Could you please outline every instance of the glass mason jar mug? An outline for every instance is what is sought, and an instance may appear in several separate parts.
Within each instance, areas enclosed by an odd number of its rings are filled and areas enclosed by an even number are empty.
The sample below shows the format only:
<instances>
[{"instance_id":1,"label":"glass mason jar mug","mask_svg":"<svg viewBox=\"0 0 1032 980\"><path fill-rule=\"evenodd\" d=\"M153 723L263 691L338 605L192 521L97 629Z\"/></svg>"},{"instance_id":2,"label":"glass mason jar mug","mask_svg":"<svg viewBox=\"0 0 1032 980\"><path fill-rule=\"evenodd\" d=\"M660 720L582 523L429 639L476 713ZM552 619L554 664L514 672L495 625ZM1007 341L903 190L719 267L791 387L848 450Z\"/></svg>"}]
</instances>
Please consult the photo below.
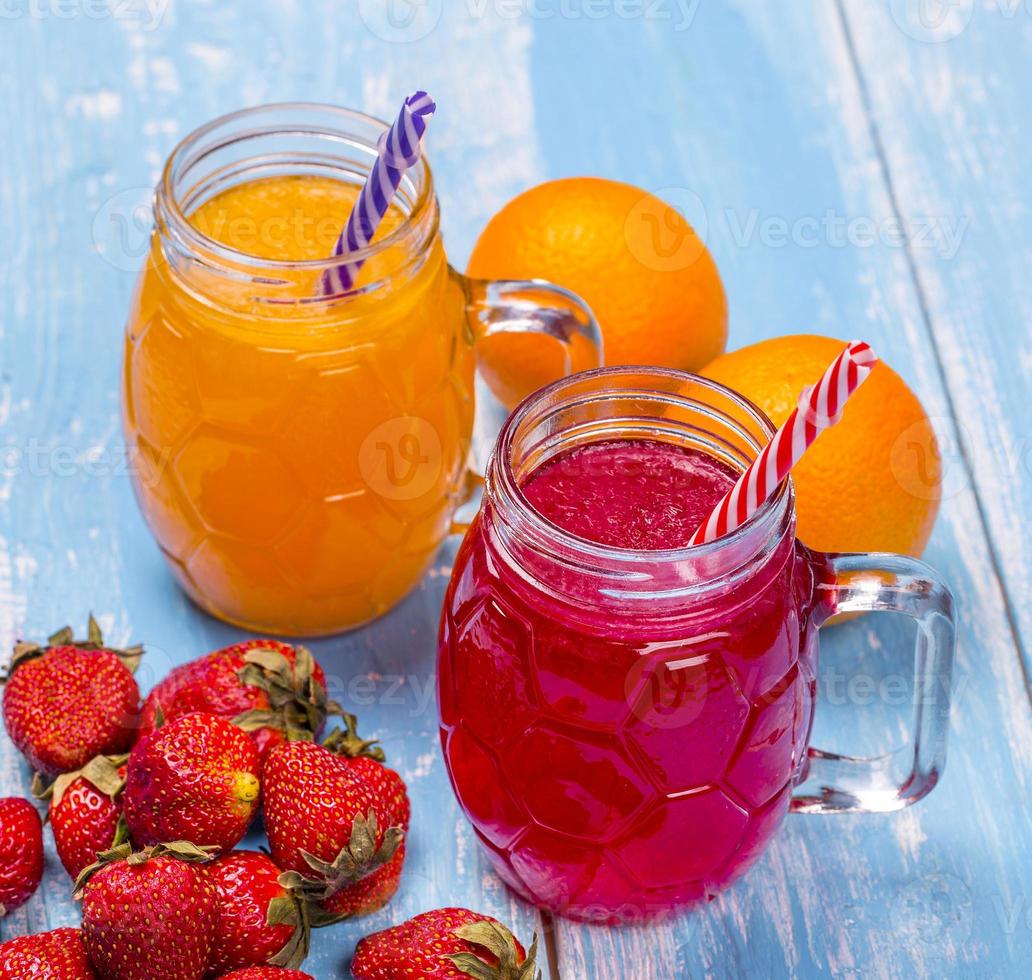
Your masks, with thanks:
<instances>
[{"instance_id":1,"label":"glass mason jar mug","mask_svg":"<svg viewBox=\"0 0 1032 980\"><path fill-rule=\"evenodd\" d=\"M351 258L366 263L352 290L322 297L318 289L340 230L374 161L386 123L340 108L295 104L253 108L216 120L187 137L170 156L155 195L153 238L128 317L123 374L123 423L136 460L134 487L145 517L178 581L195 601L215 615L257 632L318 635L353 627L386 611L417 582L451 528L452 513L479 481L468 465L474 422L474 363L482 341L506 332L545 334L563 346L567 366L600 364L600 334L589 310L571 293L542 282L472 282L448 267L431 173L424 159L407 172L376 242Z\"/></svg>"},{"instance_id":2,"label":"glass mason jar mug","mask_svg":"<svg viewBox=\"0 0 1032 980\"><path fill-rule=\"evenodd\" d=\"M759 857L787 812L886 811L910 805L933 789L944 763L955 630L950 592L926 564L896 555L818 555L796 541L792 486L787 482L738 531L706 545L659 551L631 550L594 543L556 526L534 508L521 488L536 469L572 448L616 440L654 440L692 448L742 472L775 432L769 420L747 401L718 384L671 370L612 368L566 378L527 399L504 426L490 464L483 502L457 557L442 616L439 661L439 703L444 756L455 792L499 874L524 897L566 916L608 922L650 918L708 899L738 877ZM875 610L900 612L918 621L914 668L917 690L912 745L873 760L841 756L809 746L817 676L818 628L834 614ZM564 485L576 494L578 470L573 468Z\"/></svg>"}]
</instances>

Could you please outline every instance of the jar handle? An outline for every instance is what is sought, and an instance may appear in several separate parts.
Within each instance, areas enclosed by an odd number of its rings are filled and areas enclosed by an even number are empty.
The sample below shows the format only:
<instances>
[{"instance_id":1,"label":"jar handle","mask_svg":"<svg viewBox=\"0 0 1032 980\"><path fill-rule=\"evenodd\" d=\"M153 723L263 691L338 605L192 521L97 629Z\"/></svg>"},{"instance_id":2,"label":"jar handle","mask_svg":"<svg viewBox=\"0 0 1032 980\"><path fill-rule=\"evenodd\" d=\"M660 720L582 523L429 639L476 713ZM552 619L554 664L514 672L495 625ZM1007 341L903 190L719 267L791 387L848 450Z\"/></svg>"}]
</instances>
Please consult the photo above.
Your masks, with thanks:
<instances>
[{"instance_id":1,"label":"jar handle","mask_svg":"<svg viewBox=\"0 0 1032 980\"><path fill-rule=\"evenodd\" d=\"M924 563L908 557L886 554L842 554L821 556L832 574L817 584L821 622L838 613L888 611L912 617L917 624L913 667L915 690L911 743L893 752L872 758L856 758L809 747L804 781L797 786L790 808L796 812L885 812L901 809L918 801L934 788L944 768L950 708L951 679L955 648L955 620L952 594L933 569ZM909 771L901 781L894 764L902 757Z\"/></svg>"},{"instance_id":2,"label":"jar handle","mask_svg":"<svg viewBox=\"0 0 1032 980\"><path fill-rule=\"evenodd\" d=\"M462 505L466 514L472 510L470 502L477 502L483 486L486 468L500 425L515 403L540 385L575 372L601 366L603 362L603 344L601 332L593 313L582 299L567 289L543 280L484 280L470 279L452 272L461 282L466 299L466 312L478 358L477 404L474 438ZM488 382L501 383L502 374L492 371L486 347L492 337L522 334L544 336L558 342L562 356L561 370L553 377L539 376L532 372L517 382L523 382L521 390L513 389L504 405L494 393ZM452 524L452 533L463 534L470 521L457 515ZM524 363L523 368L537 366Z\"/></svg>"}]
</instances>

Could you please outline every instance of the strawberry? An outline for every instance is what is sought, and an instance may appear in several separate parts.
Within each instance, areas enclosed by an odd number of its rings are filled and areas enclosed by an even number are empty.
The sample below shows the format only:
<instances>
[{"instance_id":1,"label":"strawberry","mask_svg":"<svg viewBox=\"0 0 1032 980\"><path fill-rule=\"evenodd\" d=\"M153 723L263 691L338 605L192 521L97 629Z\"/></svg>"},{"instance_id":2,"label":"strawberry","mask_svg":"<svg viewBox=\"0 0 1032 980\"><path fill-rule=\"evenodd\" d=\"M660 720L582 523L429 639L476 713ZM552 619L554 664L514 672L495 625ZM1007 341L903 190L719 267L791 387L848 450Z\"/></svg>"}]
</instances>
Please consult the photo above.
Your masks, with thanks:
<instances>
[{"instance_id":1,"label":"strawberry","mask_svg":"<svg viewBox=\"0 0 1032 980\"><path fill-rule=\"evenodd\" d=\"M222 975L221 980L315 980L308 974L300 971L266 966L268 967L250 967L227 974Z\"/></svg>"},{"instance_id":2,"label":"strawberry","mask_svg":"<svg viewBox=\"0 0 1032 980\"><path fill-rule=\"evenodd\" d=\"M97 854L110 849L120 842L119 834L125 835L124 823L120 823L127 756L98 756L77 772L62 774L51 785L44 787L41 779L34 780L34 794L40 799L49 799L49 819L59 857L67 872L75 880L84 868L96 861Z\"/></svg>"},{"instance_id":3,"label":"strawberry","mask_svg":"<svg viewBox=\"0 0 1032 980\"><path fill-rule=\"evenodd\" d=\"M143 847L171 840L188 840L200 846L211 846L228 851L241 840L257 810L260 790L258 753L253 741L231 722L211 714L193 713L179 718L141 739L129 754L124 799L125 817L132 840Z\"/></svg>"},{"instance_id":4,"label":"strawberry","mask_svg":"<svg viewBox=\"0 0 1032 980\"><path fill-rule=\"evenodd\" d=\"M211 851L180 841L134 853L128 843L101 854L97 862L84 870L77 881L76 897L81 897L85 945L92 965L107 980L202 980L213 947L218 921L218 909L214 885L197 862L208 861Z\"/></svg>"},{"instance_id":5,"label":"strawberry","mask_svg":"<svg viewBox=\"0 0 1032 980\"><path fill-rule=\"evenodd\" d=\"M209 960L209 971L214 975L251 966L263 966L272 963L293 967L301 964L308 952L308 929L307 918L299 902L290 896L279 880L281 871L266 854L240 849L220 856L204 869L218 892L219 920L213 951Z\"/></svg>"},{"instance_id":6,"label":"strawberry","mask_svg":"<svg viewBox=\"0 0 1032 980\"><path fill-rule=\"evenodd\" d=\"M124 753L132 746L139 722L140 692L132 675L143 648L120 651L104 646L101 631L91 615L87 640L75 642L71 629L67 627L51 636L46 647L22 641L15 648L3 691L3 714L9 736L35 769L51 776L80 769L96 756Z\"/></svg>"},{"instance_id":7,"label":"strawberry","mask_svg":"<svg viewBox=\"0 0 1032 980\"><path fill-rule=\"evenodd\" d=\"M354 716L345 716L347 731L336 730L325 746L307 742L284 743L271 751L265 767L265 823L274 860L287 872L281 880L290 888L318 905L329 919L368 912L384 905L395 893L404 859L403 839L409 823L410 807L405 785L397 773L383 765L383 751L357 738ZM328 924L317 918L314 925Z\"/></svg>"},{"instance_id":8,"label":"strawberry","mask_svg":"<svg viewBox=\"0 0 1032 980\"><path fill-rule=\"evenodd\" d=\"M310 740L321 736L328 710L337 708L327 701L325 674L307 649L271 640L254 639L219 650L176 668L150 692L144 705L142 728L144 734L155 729L159 716L172 720L192 712L201 711L232 720L252 734L263 761L271 747L285 740Z\"/></svg>"},{"instance_id":9,"label":"strawberry","mask_svg":"<svg viewBox=\"0 0 1032 980\"><path fill-rule=\"evenodd\" d=\"M354 980L407 980L416 976L424 980L465 980L469 977L495 980L540 980L540 973L536 971L537 936L527 953L506 927L493 918L460 908L446 908L425 913L392 928L367 936L358 943L351 967Z\"/></svg>"},{"instance_id":10,"label":"strawberry","mask_svg":"<svg viewBox=\"0 0 1032 980\"><path fill-rule=\"evenodd\" d=\"M38 812L30 802L21 798L0 798L0 917L22 906L36 890L42 878L44 860L41 822Z\"/></svg>"},{"instance_id":11,"label":"strawberry","mask_svg":"<svg viewBox=\"0 0 1032 980\"><path fill-rule=\"evenodd\" d=\"M16 938L0 945L0 980L80 980L97 980L87 956L82 931L78 929L64 928L41 934Z\"/></svg>"}]
</instances>

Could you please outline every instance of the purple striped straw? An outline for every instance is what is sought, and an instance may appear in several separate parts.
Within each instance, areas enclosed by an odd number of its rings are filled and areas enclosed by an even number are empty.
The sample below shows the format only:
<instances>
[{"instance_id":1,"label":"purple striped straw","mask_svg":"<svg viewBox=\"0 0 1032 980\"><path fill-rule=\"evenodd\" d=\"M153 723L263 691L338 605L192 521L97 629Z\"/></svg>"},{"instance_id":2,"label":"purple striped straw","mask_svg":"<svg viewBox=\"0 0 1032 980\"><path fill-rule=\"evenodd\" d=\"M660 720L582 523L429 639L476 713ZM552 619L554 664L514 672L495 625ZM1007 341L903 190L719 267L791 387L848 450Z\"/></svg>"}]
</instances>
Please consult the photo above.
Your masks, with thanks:
<instances>
[{"instance_id":1,"label":"purple striped straw","mask_svg":"<svg viewBox=\"0 0 1032 980\"><path fill-rule=\"evenodd\" d=\"M387 211L405 172L417 163L420 157L420 142L437 105L426 92L418 91L406 99L395 122L379 141L377 158L345 227L335 245L334 256L346 256L368 246ZM360 261L338 264L323 274L320 285L320 295L333 295L352 289L362 265Z\"/></svg>"}]
</instances>

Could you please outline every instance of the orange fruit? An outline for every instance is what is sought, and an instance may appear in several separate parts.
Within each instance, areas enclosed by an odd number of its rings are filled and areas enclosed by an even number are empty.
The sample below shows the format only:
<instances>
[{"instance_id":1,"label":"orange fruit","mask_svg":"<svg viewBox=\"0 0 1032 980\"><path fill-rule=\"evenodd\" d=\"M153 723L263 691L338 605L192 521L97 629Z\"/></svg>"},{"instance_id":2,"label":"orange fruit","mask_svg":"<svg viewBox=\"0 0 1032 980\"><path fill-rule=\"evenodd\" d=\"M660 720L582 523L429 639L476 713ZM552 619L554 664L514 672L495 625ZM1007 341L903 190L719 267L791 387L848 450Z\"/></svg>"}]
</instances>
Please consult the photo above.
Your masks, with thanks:
<instances>
[{"instance_id":1,"label":"orange fruit","mask_svg":"<svg viewBox=\"0 0 1032 980\"><path fill-rule=\"evenodd\" d=\"M841 422L822 433L791 472L795 488L799 539L814 550L836 552L892 552L919 557L925 548L935 520L941 494L941 464L933 428L920 403L901 377L881 361L845 406ZM813 335L796 335L767 340L720 356L701 373L750 398L778 426L786 420L806 387L817 382L846 342Z\"/></svg>"},{"instance_id":2,"label":"orange fruit","mask_svg":"<svg viewBox=\"0 0 1032 980\"><path fill-rule=\"evenodd\" d=\"M632 185L604 179L581 177L545 182L515 197L492 218L475 245L467 270L470 277L485 279L545 279L575 292L590 306L600 325L604 340L606 365L643 364L697 371L725 349L727 334L727 303L716 265L702 240L675 207ZM481 342L481 364L492 390L510 407L520 398L563 373L561 351L557 342L530 335L496 336ZM583 348L575 352L573 370L588 365Z\"/></svg>"}]
</instances>

